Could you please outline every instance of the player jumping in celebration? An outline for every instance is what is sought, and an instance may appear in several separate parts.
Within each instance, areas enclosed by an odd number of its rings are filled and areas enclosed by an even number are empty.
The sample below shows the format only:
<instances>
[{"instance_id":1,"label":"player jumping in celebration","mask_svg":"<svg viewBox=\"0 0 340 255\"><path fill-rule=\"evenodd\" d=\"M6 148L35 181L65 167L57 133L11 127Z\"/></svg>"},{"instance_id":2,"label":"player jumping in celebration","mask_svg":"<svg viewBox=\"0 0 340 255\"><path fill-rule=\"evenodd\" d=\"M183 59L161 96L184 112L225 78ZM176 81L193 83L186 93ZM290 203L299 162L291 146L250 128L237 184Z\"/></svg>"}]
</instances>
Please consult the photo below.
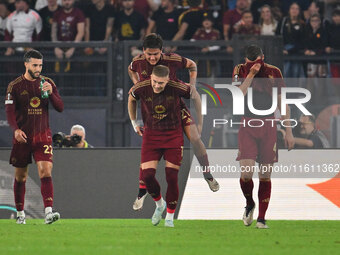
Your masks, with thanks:
<instances>
[{"instance_id":1,"label":"player jumping in celebration","mask_svg":"<svg viewBox=\"0 0 340 255\"><path fill-rule=\"evenodd\" d=\"M152 70L151 78L137 83L132 88L129 98L128 105L129 115L133 126L136 132L143 137L141 155L142 174L148 191L156 203L156 208L152 218L152 225L158 225L162 217L162 214L167 206L167 212L165 226L170 227L174 226L173 222L174 214L177 204L179 194L178 187L178 172L181 164L183 153L183 133L182 129L180 97L190 98L190 95L195 101L199 96L198 92L190 94L190 88L190 86L181 81L169 79L169 68L162 65L158 65ZM165 167L167 185L166 202L162 199L160 191L160 186L155 177L155 175L158 163L163 155L166 162ZM136 100L141 100L141 109L144 126L144 133L141 132L141 127L137 126L136 122L137 108Z\"/></svg>"},{"instance_id":2,"label":"player jumping in celebration","mask_svg":"<svg viewBox=\"0 0 340 255\"><path fill-rule=\"evenodd\" d=\"M36 163L41 183L41 192L45 209L45 224L51 224L60 218L60 214L52 211L53 201L53 186L51 174L53 157L51 132L49 124L48 106L50 102L58 112L62 112L64 107L62 100L53 81L49 78L40 76L42 69L43 61L43 57L41 53L35 50L28 50L24 56L24 63L26 70L24 74L14 80L8 85L5 102L7 118L8 122L14 133L13 142L13 146L10 158L10 162L15 168L14 195L17 212L16 224L26 224L24 209L25 191L25 185L28 174L28 164L32 163L32 153Z\"/></svg>"},{"instance_id":3,"label":"player jumping in celebration","mask_svg":"<svg viewBox=\"0 0 340 255\"><path fill-rule=\"evenodd\" d=\"M163 41L160 35L154 34L150 34L144 39L143 46L143 54L140 55L134 58L128 69L129 75L134 84L140 81L150 78L153 68L158 65L166 65L170 70L169 78L173 80L177 79L176 74L177 70L185 68L189 70L190 78L190 84L192 88L192 91L196 91L195 87L197 74L197 65L191 60L172 53L162 53L163 47ZM213 177L209 171L209 163L206 149L200 137L203 124L203 118L201 112L201 101L199 100L194 101L194 104L198 120L197 126L194 122L190 113L182 99L181 101L182 127L187 137L190 141L193 147L194 153L200 164L206 171L203 172L204 177L208 184L210 189L214 192L219 191L219 184ZM147 194L145 185L140 167L139 186L139 193L133 205L133 210L141 210L143 206L144 200Z\"/></svg>"},{"instance_id":4,"label":"player jumping in celebration","mask_svg":"<svg viewBox=\"0 0 340 255\"><path fill-rule=\"evenodd\" d=\"M259 213L256 226L258 228L268 228L265 219L265 214L269 203L271 192L271 168L274 163L278 161L278 153L276 143L277 139L276 132L276 125L274 121L262 121L265 123L260 127L254 127L255 124L249 125L249 120L256 119L275 119L274 114L263 116L256 115L251 112L246 103L245 108L245 114L243 118L245 124L240 126L238 137L239 151L237 159L240 161L241 171L240 185L246 201L245 211L243 217L244 225L249 226L252 224L255 205L252 195L253 185L252 177L256 160L259 164L259 188L258 192L259 206ZM281 95L281 88L285 86L281 72L277 67L264 63L264 56L261 48L255 45L247 46L246 53L246 63L236 66L233 73L234 81L239 78L243 82L239 87L247 98L247 91L250 86L253 90L253 104L255 109L262 110L270 109L272 105L272 88L277 86L278 92L278 109L280 109ZM286 127L285 143L289 150L294 147L294 140L291 127ZM286 126L290 126L290 110L288 106L286 108L286 115L281 117L286 120L285 122Z\"/></svg>"}]
</instances>

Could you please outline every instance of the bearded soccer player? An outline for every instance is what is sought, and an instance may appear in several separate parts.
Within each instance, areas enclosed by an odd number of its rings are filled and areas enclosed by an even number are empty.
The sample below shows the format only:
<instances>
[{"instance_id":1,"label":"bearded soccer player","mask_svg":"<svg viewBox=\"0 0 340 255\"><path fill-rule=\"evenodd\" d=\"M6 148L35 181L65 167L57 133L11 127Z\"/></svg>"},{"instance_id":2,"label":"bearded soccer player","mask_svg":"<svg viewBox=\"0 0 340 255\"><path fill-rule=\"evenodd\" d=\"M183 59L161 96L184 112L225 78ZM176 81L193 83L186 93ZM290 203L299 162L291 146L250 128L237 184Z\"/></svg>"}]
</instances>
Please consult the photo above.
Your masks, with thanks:
<instances>
[{"instance_id":1,"label":"bearded soccer player","mask_svg":"<svg viewBox=\"0 0 340 255\"><path fill-rule=\"evenodd\" d=\"M259 162L259 188L258 192L259 206L259 212L256 227L261 229L268 228L265 220L265 216L269 203L271 192L271 169L274 163L278 161L278 153L276 143L277 139L276 134L276 127L274 114L263 116L256 115L251 112L246 103L245 108L245 113L242 120L245 124L241 124L238 135L239 152L236 160L240 161L241 171L240 185L246 201L246 205L243 220L245 226L251 226L253 219L253 215L255 207L255 203L252 196L253 186L252 176L255 163ZM246 63L236 66L233 73L234 83L239 78L242 82L239 87L246 98L248 95L248 88L252 88L253 92L253 104L255 109L260 110L266 110L271 108L272 104L272 88L276 87L278 91L278 109L280 109L281 95L281 88L285 86L280 69L274 66L264 63L264 56L261 48L255 45L251 45L246 50ZM294 147L294 140L291 127L286 128L285 143L289 150ZM288 106L286 108L286 115L281 117L286 120L285 125L290 126L290 110ZM259 120L269 119L274 121L263 121L264 125L260 127L254 127L255 119L261 119ZM254 122L251 128L249 121Z\"/></svg>"},{"instance_id":2,"label":"bearded soccer player","mask_svg":"<svg viewBox=\"0 0 340 255\"><path fill-rule=\"evenodd\" d=\"M142 145L141 158L142 175L146 185L148 193L152 196L156 204L156 208L152 218L152 225L158 225L162 218L162 214L167 206L167 212L165 226L170 227L174 227L173 220L179 194L178 187L178 173L181 164L183 152L183 136L180 106L181 97L190 98L199 97L198 93L190 94L190 86L181 81L169 80L169 68L162 65L158 65L152 71L151 78L137 83L133 86L129 97L128 108L131 121L136 132L143 137ZM160 186L155 177L155 175L158 163L163 155L166 162L165 165L166 180L168 184L166 196L166 204L161 195ZM144 124L144 133L141 132L141 127L137 126L136 121L136 111L137 109L136 100L141 100L141 107L142 117Z\"/></svg>"},{"instance_id":3,"label":"bearded soccer player","mask_svg":"<svg viewBox=\"0 0 340 255\"><path fill-rule=\"evenodd\" d=\"M189 70L190 78L190 84L192 88L192 91L196 91L195 87L197 74L197 68L195 62L189 59L185 58L173 53L162 53L163 43L161 36L154 34L150 34L145 39L143 43L143 54L140 55L134 58L129 67L128 70L130 77L134 84L149 78L154 67L158 65L166 65L170 70L169 77L173 80L177 79L176 74L177 70L185 68ZM219 191L219 184L213 177L209 171L209 163L206 149L200 137L203 123L203 118L201 114L201 100L195 100L194 104L198 120L198 125L195 124L190 113L183 100L181 100L182 127L187 137L190 141L193 147L194 153L204 170L203 173L204 177L208 184L210 189L214 192ZM133 210L141 210L143 206L144 200L147 194L145 185L140 167L139 188L139 193L133 205Z\"/></svg>"},{"instance_id":4,"label":"bearded soccer player","mask_svg":"<svg viewBox=\"0 0 340 255\"><path fill-rule=\"evenodd\" d=\"M51 174L53 157L51 131L49 127L48 112L49 102L58 112L62 112L64 107L63 102L54 83L50 78L41 76L43 61L43 57L41 53L35 50L30 50L24 54L24 63L26 70L24 74L17 78L8 85L5 102L7 118L8 122L14 133L12 150L10 158L10 162L15 168L14 195L17 212L16 224L26 224L24 209L25 191L25 185L28 174L28 164L32 163L32 154L36 162L41 183L41 190L45 211L45 223L50 224L56 221L60 218L60 213L52 211L53 201L53 186ZM42 91L48 93L48 98L42 98ZM41 81L44 81L41 89L40 86Z\"/></svg>"}]
</instances>

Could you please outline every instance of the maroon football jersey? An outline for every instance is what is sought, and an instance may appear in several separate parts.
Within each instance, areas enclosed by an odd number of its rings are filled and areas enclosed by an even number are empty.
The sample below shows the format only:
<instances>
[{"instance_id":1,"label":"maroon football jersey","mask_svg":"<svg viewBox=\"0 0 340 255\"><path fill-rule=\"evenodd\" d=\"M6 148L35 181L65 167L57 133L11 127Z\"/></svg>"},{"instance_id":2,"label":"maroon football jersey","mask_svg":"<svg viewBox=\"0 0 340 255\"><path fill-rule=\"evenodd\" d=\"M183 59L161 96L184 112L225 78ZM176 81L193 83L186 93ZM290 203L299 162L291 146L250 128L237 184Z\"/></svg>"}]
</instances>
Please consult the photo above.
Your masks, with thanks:
<instances>
[{"instance_id":1,"label":"maroon football jersey","mask_svg":"<svg viewBox=\"0 0 340 255\"><path fill-rule=\"evenodd\" d=\"M279 96L281 93L281 88L286 86L285 85L280 69L272 65L267 64L262 62L263 64L260 70L254 78L250 87L253 89L253 102L255 109L261 110L265 110L270 108L272 104L272 88L277 86ZM246 78L254 62L250 63L240 64L234 68L233 75L233 80L237 79L241 82ZM245 116L250 117L259 117L253 114L249 111L247 101L247 97L245 100ZM260 116L265 117L267 116Z\"/></svg>"},{"instance_id":2,"label":"maroon football jersey","mask_svg":"<svg viewBox=\"0 0 340 255\"><path fill-rule=\"evenodd\" d=\"M187 62L186 58L183 57L179 55L172 53L162 53L159 62L155 65L162 65L166 66L170 69L170 73L169 76L171 80L175 80L177 79L176 74L177 70L180 69L186 68ZM131 63L129 68L133 71L138 73L139 78L139 82L150 78L154 66L149 63L146 59L145 55L141 54L133 59Z\"/></svg>"},{"instance_id":3,"label":"maroon football jersey","mask_svg":"<svg viewBox=\"0 0 340 255\"><path fill-rule=\"evenodd\" d=\"M7 118L10 125L13 130L20 129L24 131L27 136L28 142L34 143L43 142L51 142L51 132L49 126L49 118L48 107L50 101L55 109L60 112L63 110L63 102L54 83L50 78L41 76L52 85L52 94L46 99L42 99L40 85L41 77L33 81L26 80L23 74L8 85L5 102ZM12 142L17 142L14 138Z\"/></svg>"},{"instance_id":4,"label":"maroon football jersey","mask_svg":"<svg viewBox=\"0 0 340 255\"><path fill-rule=\"evenodd\" d=\"M58 41L74 41L77 34L77 24L80 23L85 23L85 17L83 13L80 9L76 8L72 8L74 9L69 13L65 13L63 9L64 8L61 8L54 13L53 18L53 22L57 23L57 37Z\"/></svg>"},{"instance_id":5,"label":"maroon football jersey","mask_svg":"<svg viewBox=\"0 0 340 255\"><path fill-rule=\"evenodd\" d=\"M219 40L220 38L220 32L218 30L214 29L208 32L203 28L198 28L193 37L194 40Z\"/></svg>"},{"instance_id":6,"label":"maroon football jersey","mask_svg":"<svg viewBox=\"0 0 340 255\"><path fill-rule=\"evenodd\" d=\"M159 130L164 130L181 129L181 114L180 97L190 98L190 88L191 87L180 81L170 80L163 91L160 93L154 93L153 90L150 79L140 82L133 86L131 94L134 98L141 101L141 109L143 122L146 129Z\"/></svg>"}]
</instances>

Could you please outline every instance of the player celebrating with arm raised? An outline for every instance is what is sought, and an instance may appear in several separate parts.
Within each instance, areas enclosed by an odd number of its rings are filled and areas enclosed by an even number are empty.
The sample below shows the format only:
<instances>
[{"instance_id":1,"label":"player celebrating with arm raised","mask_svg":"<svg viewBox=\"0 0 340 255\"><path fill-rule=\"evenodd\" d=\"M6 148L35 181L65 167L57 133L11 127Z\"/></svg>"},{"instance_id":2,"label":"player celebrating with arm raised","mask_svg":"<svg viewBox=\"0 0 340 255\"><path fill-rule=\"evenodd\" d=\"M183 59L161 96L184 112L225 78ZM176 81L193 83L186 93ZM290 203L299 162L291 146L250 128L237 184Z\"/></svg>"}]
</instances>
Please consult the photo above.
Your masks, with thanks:
<instances>
[{"instance_id":1,"label":"player celebrating with arm raised","mask_svg":"<svg viewBox=\"0 0 340 255\"><path fill-rule=\"evenodd\" d=\"M163 40L158 34L150 34L145 39L143 43L143 54L135 57L129 66L128 70L130 77L134 84L149 78L155 66L160 65L167 66L170 70L169 77L173 80L177 79L176 74L177 70L185 68L189 70L190 80L190 84L192 88L192 93L197 93L195 88L197 73L197 67L194 61L180 56L173 53L162 53L163 45ZM203 169L205 169L204 177L208 184L210 189L214 192L219 191L219 184L213 177L209 171L209 163L206 149L200 137L203 124L203 118L201 112L201 102L198 97L194 102L195 109L197 114L198 122L196 126L185 103L181 100L181 106L180 110L182 115L182 127L187 137L190 141L193 147L194 153ZM142 209L144 200L147 194L145 185L140 167L139 188L139 193L133 205L133 210L138 210Z\"/></svg>"},{"instance_id":2,"label":"player celebrating with arm raised","mask_svg":"<svg viewBox=\"0 0 340 255\"><path fill-rule=\"evenodd\" d=\"M162 65L154 67L150 79L145 80L134 85L129 96L128 107L130 119L136 132L143 136L141 156L141 160L142 174L148 191L156 203L156 208L152 218L152 225L158 225L162 217L162 214L167 206L167 212L165 226L169 227L173 227L173 219L179 195L178 186L178 172L181 164L183 152L183 137L180 104L181 97L190 98L190 87L183 82L169 79L169 68ZM168 184L166 196L166 205L161 196L159 183L156 181L155 175L158 163L163 155L166 162L165 166L166 180ZM141 128L136 123L136 111L137 109L136 100L141 100L141 107L142 117L144 124L144 131L142 135ZM191 98L195 95L191 93Z\"/></svg>"},{"instance_id":3,"label":"player celebrating with arm raised","mask_svg":"<svg viewBox=\"0 0 340 255\"><path fill-rule=\"evenodd\" d=\"M52 211L53 201L53 185L51 176L53 157L51 131L49 127L48 112L49 101L58 112L62 112L64 107L62 100L53 81L49 78L40 76L43 63L43 57L41 53L35 50L30 50L24 56L25 74L17 78L8 85L5 103L8 123L14 132L13 142L13 146L10 158L10 162L15 168L14 193L15 201L17 212L17 224L26 224L24 211L25 189L25 185L28 173L28 164L32 163L32 153L36 162L41 183L41 192L43 199L45 210L45 224L51 224L60 218L60 214Z\"/></svg>"},{"instance_id":4,"label":"player celebrating with arm raised","mask_svg":"<svg viewBox=\"0 0 340 255\"><path fill-rule=\"evenodd\" d=\"M238 135L239 152L237 158L240 162L241 170L240 186L246 199L246 205L243 217L243 221L246 226L250 226L253 220L253 215L255 207L255 203L252 196L253 187L253 183L252 179L255 162L259 162L259 181L260 181L258 193L259 205L259 213L256 226L258 228L268 228L265 221L265 214L269 203L271 192L271 169L274 163L278 161L278 153L276 143L277 139L276 132L276 124L272 121L264 121L264 125L255 127L247 124L254 119L275 119L274 114L263 116L256 115L251 112L246 103L245 108L245 114L243 118L245 125L240 127ZM240 78L243 82L239 87L242 91L244 96L248 96L247 91L250 86L253 91L253 104L256 109L261 110L266 110L270 108L272 104L272 88L277 86L278 92L278 105L281 101L281 88L285 86L281 72L277 67L264 63L264 56L261 48L255 45L251 45L246 50L246 63L235 66L233 74L234 80ZM294 140L291 127L286 127L285 143L289 150L294 147ZM286 116L281 117L286 120L286 126L290 126L290 109L286 105ZM277 109L281 109L279 104Z\"/></svg>"}]
</instances>

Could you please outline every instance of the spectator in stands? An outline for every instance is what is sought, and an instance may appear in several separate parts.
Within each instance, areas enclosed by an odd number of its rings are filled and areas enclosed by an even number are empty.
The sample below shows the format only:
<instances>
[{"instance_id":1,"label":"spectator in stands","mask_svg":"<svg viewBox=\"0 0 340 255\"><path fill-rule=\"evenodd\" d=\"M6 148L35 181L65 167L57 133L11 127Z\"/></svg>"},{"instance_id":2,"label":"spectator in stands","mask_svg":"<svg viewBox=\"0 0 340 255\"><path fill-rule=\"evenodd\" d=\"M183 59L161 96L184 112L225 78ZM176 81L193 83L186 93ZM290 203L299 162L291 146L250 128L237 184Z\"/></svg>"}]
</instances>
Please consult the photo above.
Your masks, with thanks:
<instances>
[{"instance_id":1,"label":"spectator in stands","mask_svg":"<svg viewBox=\"0 0 340 255\"><path fill-rule=\"evenodd\" d=\"M145 30L147 25L146 21L142 14L141 14L133 9L135 2L134 0L122 0L122 5L123 9L117 13L115 21L115 26L117 37L116 35L116 40L142 40L145 34Z\"/></svg>"},{"instance_id":2,"label":"spectator in stands","mask_svg":"<svg viewBox=\"0 0 340 255\"><path fill-rule=\"evenodd\" d=\"M281 9L284 16L289 15L290 9L292 4L294 3L298 5L301 13L301 17L302 19L305 15L305 11L306 13L310 3L310 0L281 0Z\"/></svg>"},{"instance_id":3,"label":"spectator in stands","mask_svg":"<svg viewBox=\"0 0 340 255\"><path fill-rule=\"evenodd\" d=\"M34 9L38 11L39 11L44 8L48 6L48 4L49 0L37 0L35 4L35 5ZM61 6L62 2L62 0L57 0L57 3L56 4L60 6Z\"/></svg>"},{"instance_id":4,"label":"spectator in stands","mask_svg":"<svg viewBox=\"0 0 340 255\"><path fill-rule=\"evenodd\" d=\"M180 24L179 30L173 39L174 41L181 40L190 40L193 36L197 29L201 27L203 19L204 11L200 6L201 4L201 0L188 0L188 3L190 7L190 9L182 13L180 17L179 18L179 26Z\"/></svg>"},{"instance_id":5,"label":"spectator in stands","mask_svg":"<svg viewBox=\"0 0 340 255\"><path fill-rule=\"evenodd\" d=\"M237 0L227 0L228 9L231 10L235 9L236 8L236 4Z\"/></svg>"},{"instance_id":6,"label":"spectator in stands","mask_svg":"<svg viewBox=\"0 0 340 255\"><path fill-rule=\"evenodd\" d=\"M65 137L68 138L66 139L72 140L72 137L78 136L81 138L80 142L75 145L74 147L77 148L93 148L93 146L88 143L85 139L86 135L85 129L83 126L79 125L75 125L71 127L70 135ZM80 138L76 137L78 139L73 139L77 141Z\"/></svg>"},{"instance_id":7,"label":"spectator in stands","mask_svg":"<svg viewBox=\"0 0 340 255\"><path fill-rule=\"evenodd\" d=\"M223 31L224 39L227 41L231 40L233 31L234 31L234 25L241 20L242 16L242 14L244 11L249 9L250 5L249 1L247 0L237 0L236 4L236 8L228 11L224 13L223 20ZM232 52L232 48L231 46L227 46L227 52L231 53Z\"/></svg>"},{"instance_id":8,"label":"spectator in stands","mask_svg":"<svg viewBox=\"0 0 340 255\"><path fill-rule=\"evenodd\" d=\"M226 0L219 0L221 1L213 0L204 0L203 3L204 3L203 6L204 10L205 10L212 14L211 15L213 19L214 25L214 27L220 31L222 34L223 30L223 15L228 8L228 1Z\"/></svg>"},{"instance_id":9,"label":"spectator in stands","mask_svg":"<svg viewBox=\"0 0 340 255\"><path fill-rule=\"evenodd\" d=\"M8 17L6 25L5 38L6 41L21 42L30 42L33 40L39 40L39 35L42 29L42 22L39 14L35 11L29 8L29 0L16 0L15 3L16 10L12 13ZM16 52L11 48L7 48L5 55L8 56L12 55ZM17 51L21 51L25 50L21 47L16 49Z\"/></svg>"},{"instance_id":10,"label":"spectator in stands","mask_svg":"<svg viewBox=\"0 0 340 255\"><path fill-rule=\"evenodd\" d=\"M299 120L299 135L295 136L294 137L295 142L295 146L299 148L305 148L316 149L329 148L330 146L329 142L325 136L322 132L316 129L315 124L315 117L312 115L302 115Z\"/></svg>"},{"instance_id":11,"label":"spectator in stands","mask_svg":"<svg viewBox=\"0 0 340 255\"><path fill-rule=\"evenodd\" d=\"M62 8L54 13L52 27L52 32L51 36L53 42L62 41L71 41L78 42L82 41L84 36L85 30L85 17L83 13L80 9L74 7L74 0L62 0ZM75 47L65 49L65 48L62 49L58 47L54 51L56 56L59 60L66 59L70 59L73 55L75 51ZM68 60L63 72L69 72L71 67ZM59 61L57 61L55 67L55 71L58 72L61 70Z\"/></svg>"},{"instance_id":12,"label":"spectator in stands","mask_svg":"<svg viewBox=\"0 0 340 255\"><path fill-rule=\"evenodd\" d=\"M246 35L260 35L261 29L259 25L253 23L253 17L251 11L247 10L243 12L241 20L239 22L235 24L234 28L234 32L235 34Z\"/></svg>"},{"instance_id":13,"label":"spectator in stands","mask_svg":"<svg viewBox=\"0 0 340 255\"><path fill-rule=\"evenodd\" d=\"M305 24L301 17L300 12L300 8L298 4L292 3L289 10L289 15L283 18L283 20L279 22L276 32L276 34L283 36L284 49L283 53L287 55L288 54L298 54L303 48ZM286 61L284 65L284 77L300 77L304 76L303 68L301 63L294 61Z\"/></svg>"},{"instance_id":14,"label":"spectator in stands","mask_svg":"<svg viewBox=\"0 0 340 255\"><path fill-rule=\"evenodd\" d=\"M154 32L160 35L165 40L172 40L178 31L178 19L182 11L176 8L176 0L161 0L161 5L157 11L152 15L146 33L147 35Z\"/></svg>"},{"instance_id":15,"label":"spectator in stands","mask_svg":"<svg viewBox=\"0 0 340 255\"><path fill-rule=\"evenodd\" d=\"M331 53L335 51L340 51L340 11L339 9L335 9L332 14L332 22L327 29L328 39L327 47L326 48L326 52L330 54ZM331 74L333 78L340 78L340 62L331 62L330 67ZM338 87L340 93L340 85Z\"/></svg>"},{"instance_id":16,"label":"spectator in stands","mask_svg":"<svg viewBox=\"0 0 340 255\"><path fill-rule=\"evenodd\" d=\"M52 25L53 17L54 13L62 7L57 4L57 0L48 0L48 5L40 9L39 13L41 17L43 26L40 39L42 40L40 41L52 41L51 36Z\"/></svg>"},{"instance_id":17,"label":"spectator in stands","mask_svg":"<svg viewBox=\"0 0 340 255\"><path fill-rule=\"evenodd\" d=\"M211 14L210 16L208 13L204 13L204 17L201 28L197 29L191 40L192 41L203 40L207 40L211 41L220 40L220 32L216 29L213 28L214 23L214 19ZM198 61L198 73L204 73L206 78L207 77L211 77L212 75L217 76L219 67L215 61L213 60L201 60L203 61ZM211 45L214 43L211 43L210 45L202 48L201 51L203 53L219 50L221 46L215 46Z\"/></svg>"},{"instance_id":18,"label":"spectator in stands","mask_svg":"<svg viewBox=\"0 0 340 255\"><path fill-rule=\"evenodd\" d=\"M6 27L7 19L10 13L7 6L7 2L5 0L1 0L0 3L0 41L3 41L5 37L5 33Z\"/></svg>"},{"instance_id":19,"label":"spectator in stands","mask_svg":"<svg viewBox=\"0 0 340 255\"><path fill-rule=\"evenodd\" d=\"M115 12L114 7L106 3L106 0L92 0L92 4L88 8L85 13L86 17L85 34L85 41L110 41L113 30L114 16ZM105 54L108 48L103 48L99 48L95 50L100 54ZM85 53L90 56L93 52L93 48L86 48Z\"/></svg>"},{"instance_id":20,"label":"spectator in stands","mask_svg":"<svg viewBox=\"0 0 340 255\"><path fill-rule=\"evenodd\" d=\"M137 0L136 2L135 0L134 8L137 12L143 15L146 21L151 15L150 14L158 9L159 5L159 1L157 0Z\"/></svg>"},{"instance_id":21,"label":"spectator in stands","mask_svg":"<svg viewBox=\"0 0 340 255\"><path fill-rule=\"evenodd\" d=\"M259 23L261 28L261 35L275 35L278 23L273 16L271 8L269 5L265 5L261 7L261 15Z\"/></svg>"},{"instance_id":22,"label":"spectator in stands","mask_svg":"<svg viewBox=\"0 0 340 255\"><path fill-rule=\"evenodd\" d=\"M258 24L260 20L261 12L262 8L264 5L272 7L273 1L271 0L253 0L252 2L251 0L250 12L251 10L253 17L255 25L256 24Z\"/></svg>"},{"instance_id":23,"label":"spectator in stands","mask_svg":"<svg viewBox=\"0 0 340 255\"><path fill-rule=\"evenodd\" d=\"M305 33L304 54L312 56L313 55L319 55L324 53L327 45L327 34L321 23L321 18L319 14L315 13L310 17L309 22L306 27ZM308 63L307 68L307 73L308 77L326 77L326 63Z\"/></svg>"}]
</instances>

